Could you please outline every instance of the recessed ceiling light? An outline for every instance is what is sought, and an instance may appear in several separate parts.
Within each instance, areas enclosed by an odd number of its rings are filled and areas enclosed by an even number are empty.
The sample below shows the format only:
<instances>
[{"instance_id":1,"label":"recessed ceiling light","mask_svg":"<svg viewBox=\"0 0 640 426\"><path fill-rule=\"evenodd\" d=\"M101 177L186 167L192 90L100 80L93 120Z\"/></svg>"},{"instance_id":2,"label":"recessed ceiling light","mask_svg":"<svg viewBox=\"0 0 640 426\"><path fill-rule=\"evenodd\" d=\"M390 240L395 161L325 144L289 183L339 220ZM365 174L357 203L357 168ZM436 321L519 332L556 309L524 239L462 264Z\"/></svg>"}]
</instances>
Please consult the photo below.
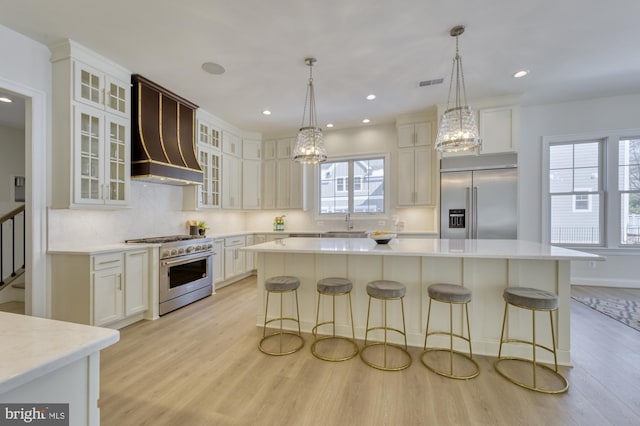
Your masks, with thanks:
<instances>
[{"instance_id":1,"label":"recessed ceiling light","mask_svg":"<svg viewBox=\"0 0 640 426\"><path fill-rule=\"evenodd\" d=\"M220 75L224 73L226 69L222 66L216 63L210 62L206 62L202 64L202 69L207 72L214 75Z\"/></svg>"},{"instance_id":2,"label":"recessed ceiling light","mask_svg":"<svg viewBox=\"0 0 640 426\"><path fill-rule=\"evenodd\" d=\"M334 124L330 123L326 124L326 127L329 128L333 128L334 126Z\"/></svg>"},{"instance_id":3,"label":"recessed ceiling light","mask_svg":"<svg viewBox=\"0 0 640 426\"><path fill-rule=\"evenodd\" d=\"M371 121L367 118L366 118L362 120L363 121L361 122L366 124L370 122Z\"/></svg>"},{"instance_id":4,"label":"recessed ceiling light","mask_svg":"<svg viewBox=\"0 0 640 426\"><path fill-rule=\"evenodd\" d=\"M365 98L368 100L372 100L376 99L376 95L374 94L370 94Z\"/></svg>"},{"instance_id":5,"label":"recessed ceiling light","mask_svg":"<svg viewBox=\"0 0 640 426\"><path fill-rule=\"evenodd\" d=\"M8 103L12 103L13 102L10 98L3 96L1 97L0 98L0 102Z\"/></svg>"},{"instance_id":6,"label":"recessed ceiling light","mask_svg":"<svg viewBox=\"0 0 640 426\"><path fill-rule=\"evenodd\" d=\"M263 110L262 113L264 115L271 115L271 111L269 110Z\"/></svg>"},{"instance_id":7,"label":"recessed ceiling light","mask_svg":"<svg viewBox=\"0 0 640 426\"><path fill-rule=\"evenodd\" d=\"M527 70L522 70L515 72L513 75L514 78L521 78L528 75L529 73L529 71Z\"/></svg>"}]
</instances>

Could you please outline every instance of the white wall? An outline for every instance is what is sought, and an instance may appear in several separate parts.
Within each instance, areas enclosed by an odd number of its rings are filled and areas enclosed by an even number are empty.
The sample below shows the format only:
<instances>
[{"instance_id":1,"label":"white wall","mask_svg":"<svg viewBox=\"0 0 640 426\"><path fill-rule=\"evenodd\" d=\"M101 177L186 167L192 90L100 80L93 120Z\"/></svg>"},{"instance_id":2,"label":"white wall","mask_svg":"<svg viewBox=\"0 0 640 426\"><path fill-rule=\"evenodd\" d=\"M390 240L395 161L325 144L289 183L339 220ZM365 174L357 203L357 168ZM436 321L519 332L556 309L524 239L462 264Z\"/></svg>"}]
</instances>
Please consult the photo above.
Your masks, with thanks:
<instances>
[{"instance_id":1,"label":"white wall","mask_svg":"<svg viewBox=\"0 0 640 426\"><path fill-rule=\"evenodd\" d=\"M12 176L25 176L25 134L24 129L0 126L0 214L5 213L22 204L14 202L12 189L13 183Z\"/></svg>"},{"instance_id":2,"label":"white wall","mask_svg":"<svg viewBox=\"0 0 640 426\"><path fill-rule=\"evenodd\" d=\"M143 182L132 180L131 187L131 208L116 210L64 209L52 209L48 210L49 234L48 249L59 249L69 247L95 247L95 246L121 243L128 239L183 234L189 234L187 220L205 220L210 228L207 235L243 231L245 227L245 215L241 212L217 211L205 212L183 211L183 187Z\"/></svg>"},{"instance_id":3,"label":"white wall","mask_svg":"<svg viewBox=\"0 0 640 426\"><path fill-rule=\"evenodd\" d=\"M545 105L521 106L521 112L519 162L519 234L521 239L541 241L542 232L541 228L542 154L542 137L636 128L640 127L640 94ZM621 257L619 251L596 251L610 258L609 261L592 264L576 261L572 266L572 283L630 287L640 287L640 279L636 266L640 258L639 251Z\"/></svg>"}]
</instances>

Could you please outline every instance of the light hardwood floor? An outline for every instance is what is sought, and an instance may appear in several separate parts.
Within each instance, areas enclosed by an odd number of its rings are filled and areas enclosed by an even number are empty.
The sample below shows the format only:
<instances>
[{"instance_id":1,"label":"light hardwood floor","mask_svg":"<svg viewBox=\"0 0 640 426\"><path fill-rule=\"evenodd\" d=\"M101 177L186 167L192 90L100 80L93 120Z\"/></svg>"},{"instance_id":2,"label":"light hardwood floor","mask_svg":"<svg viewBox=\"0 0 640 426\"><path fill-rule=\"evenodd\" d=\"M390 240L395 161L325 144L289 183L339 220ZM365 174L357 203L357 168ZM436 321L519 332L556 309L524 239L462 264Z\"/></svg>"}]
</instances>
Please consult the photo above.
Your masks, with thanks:
<instances>
[{"instance_id":1,"label":"light hardwood floor","mask_svg":"<svg viewBox=\"0 0 640 426\"><path fill-rule=\"evenodd\" d=\"M25 312L25 303L23 302L11 301L13 302L7 302L0 304L0 312L5 312L19 314L24 314Z\"/></svg>"},{"instance_id":2,"label":"light hardwood floor","mask_svg":"<svg viewBox=\"0 0 640 426\"><path fill-rule=\"evenodd\" d=\"M219 290L217 294L151 322L143 321L121 330L121 342L101 352L101 418L103 426L153 425L505 425L640 425L640 333L590 309L575 301L571 301L573 368L561 368L570 383L569 393L561 395L544 395L520 388L506 381L494 371L492 357L476 357L481 369L480 377L469 381L447 379L430 372L419 361L421 349L411 348L414 364L402 372L382 372L366 366L358 357L339 363L319 361L309 353L310 336L306 335L306 345L300 352L285 357L273 357L262 354L256 347L261 331L255 326L256 290L255 276Z\"/></svg>"}]
</instances>

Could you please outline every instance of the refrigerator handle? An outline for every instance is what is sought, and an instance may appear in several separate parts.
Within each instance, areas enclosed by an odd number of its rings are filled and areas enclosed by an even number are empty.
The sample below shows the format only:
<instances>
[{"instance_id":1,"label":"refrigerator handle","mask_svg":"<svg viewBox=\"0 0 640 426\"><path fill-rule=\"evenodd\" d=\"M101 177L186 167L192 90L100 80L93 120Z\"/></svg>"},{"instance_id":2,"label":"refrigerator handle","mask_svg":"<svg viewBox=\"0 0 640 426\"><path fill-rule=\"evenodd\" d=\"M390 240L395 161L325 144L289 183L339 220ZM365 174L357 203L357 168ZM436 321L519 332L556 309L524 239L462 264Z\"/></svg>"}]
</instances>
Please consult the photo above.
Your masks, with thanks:
<instances>
[{"instance_id":1,"label":"refrigerator handle","mask_svg":"<svg viewBox=\"0 0 640 426\"><path fill-rule=\"evenodd\" d=\"M476 239L478 238L478 231L477 226L478 222L477 213L477 205L478 187L474 185L473 190L473 204L472 206L473 210L473 214L472 218L473 222L473 230L474 234L473 238Z\"/></svg>"},{"instance_id":2,"label":"refrigerator handle","mask_svg":"<svg viewBox=\"0 0 640 426\"><path fill-rule=\"evenodd\" d=\"M471 210L471 200L470 187L466 187L465 189L466 193L466 208L465 212L466 212L465 234L465 238L468 239L472 238L471 235L471 225L472 227L471 219L473 214Z\"/></svg>"}]
</instances>

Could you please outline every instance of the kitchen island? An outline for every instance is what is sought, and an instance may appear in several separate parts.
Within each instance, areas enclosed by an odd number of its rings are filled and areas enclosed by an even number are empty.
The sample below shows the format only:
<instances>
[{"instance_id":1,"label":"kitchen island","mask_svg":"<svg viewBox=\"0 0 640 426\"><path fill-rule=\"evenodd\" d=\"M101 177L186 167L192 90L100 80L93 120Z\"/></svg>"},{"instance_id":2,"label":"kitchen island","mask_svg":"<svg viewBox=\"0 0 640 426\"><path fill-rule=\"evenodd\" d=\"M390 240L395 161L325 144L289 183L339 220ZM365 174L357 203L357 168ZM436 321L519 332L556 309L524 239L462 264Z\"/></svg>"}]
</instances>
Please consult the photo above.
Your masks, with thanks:
<instances>
[{"instance_id":1,"label":"kitchen island","mask_svg":"<svg viewBox=\"0 0 640 426\"><path fill-rule=\"evenodd\" d=\"M0 365L0 403L19 403L26 411L39 404L69 404L67 414L68 424L73 426L98 425L100 421L98 404L99 394L99 351L119 341L119 332L114 330L22 315L0 312L0 354L2 358ZM0 419L4 418L5 413L1 414Z\"/></svg>"},{"instance_id":2,"label":"kitchen island","mask_svg":"<svg viewBox=\"0 0 640 426\"><path fill-rule=\"evenodd\" d=\"M428 302L427 289L430 284L443 282L463 285L473 291L473 298L469 307L473 349L476 354L497 356L504 305L502 294L505 287L533 287L553 292L559 296L559 309L554 319L558 344L558 363L570 366L570 269L572 261L590 261L605 260L600 256L529 241L509 240L396 239L385 245L366 238L289 238L244 248L258 254L258 304L255 324L262 325L264 318L264 279L277 275L293 275L300 279L299 299L302 331L309 332L315 323L316 297L316 284L319 279L334 276L348 277L353 283L352 298L357 339L364 337L368 300L365 288L369 281L382 279L399 281L406 285L405 310L408 344L419 347L423 346ZM510 324L512 335L531 336L531 315L529 311L511 310ZM432 325L438 328L448 327L448 307L443 304L433 304ZM336 320L340 333L350 333L345 300L336 301L338 314ZM537 330L542 339L550 339L548 316L537 315ZM389 304L389 317L391 322L400 315L400 304ZM530 356L530 347L523 346L513 350L515 355ZM372 308L372 320L380 320L381 311L375 304ZM460 315L454 315L454 330L461 331L462 323ZM446 344L444 336L435 336L443 338L439 342L434 338L429 344ZM295 309L292 300L287 300L288 309ZM328 303L325 315L331 315ZM401 327L399 320L394 326Z\"/></svg>"}]
</instances>

